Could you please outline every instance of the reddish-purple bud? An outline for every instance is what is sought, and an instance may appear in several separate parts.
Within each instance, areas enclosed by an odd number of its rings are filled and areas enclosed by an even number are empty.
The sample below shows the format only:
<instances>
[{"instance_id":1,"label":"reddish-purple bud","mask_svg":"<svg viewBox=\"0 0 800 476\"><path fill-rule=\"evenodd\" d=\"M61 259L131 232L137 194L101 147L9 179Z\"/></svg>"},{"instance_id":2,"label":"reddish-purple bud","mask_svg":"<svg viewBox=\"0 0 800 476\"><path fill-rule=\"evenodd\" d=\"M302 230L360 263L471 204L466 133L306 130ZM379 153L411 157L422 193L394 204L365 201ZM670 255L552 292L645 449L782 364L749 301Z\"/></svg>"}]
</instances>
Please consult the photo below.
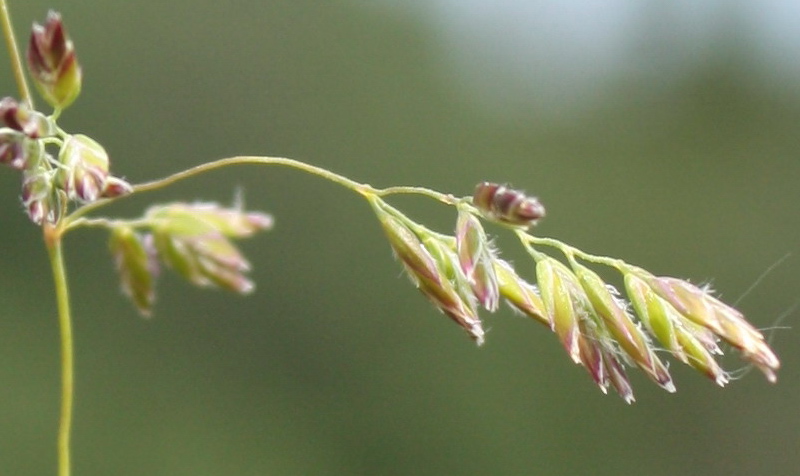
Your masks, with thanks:
<instances>
[{"instance_id":1,"label":"reddish-purple bud","mask_svg":"<svg viewBox=\"0 0 800 476\"><path fill-rule=\"evenodd\" d=\"M545 216L545 208L537 198L528 196L522 192L496 183L483 182L477 185L473 197L473 203L487 218L504 223L519 226L526 226L534 225L537 221Z\"/></svg>"},{"instance_id":2,"label":"reddish-purple bud","mask_svg":"<svg viewBox=\"0 0 800 476\"><path fill-rule=\"evenodd\" d=\"M51 176L45 171L39 170L35 172L26 172L23 179L21 199L31 221L38 225L43 224L45 220L50 223L56 223L60 217L61 207L61 201L59 192L54 185Z\"/></svg>"},{"instance_id":3,"label":"reddish-purple bud","mask_svg":"<svg viewBox=\"0 0 800 476\"><path fill-rule=\"evenodd\" d=\"M44 25L33 24L27 55L29 69L36 85L44 99L54 108L62 109L71 104L80 92L82 76L81 69L77 61L73 43L67 34L63 25L60 14L50 10Z\"/></svg>"},{"instance_id":4,"label":"reddish-purple bud","mask_svg":"<svg viewBox=\"0 0 800 476\"><path fill-rule=\"evenodd\" d=\"M26 136L33 139L52 136L55 132L55 125L44 115L36 111L31 110L24 103L20 104L14 99L10 97L5 97L0 102L0 121L7 127L15 131L20 132Z\"/></svg>"},{"instance_id":5,"label":"reddish-purple bud","mask_svg":"<svg viewBox=\"0 0 800 476\"><path fill-rule=\"evenodd\" d=\"M0 132L0 162L7 165L16 170L23 170L27 164L28 154L25 145L24 135L16 132Z\"/></svg>"}]
</instances>

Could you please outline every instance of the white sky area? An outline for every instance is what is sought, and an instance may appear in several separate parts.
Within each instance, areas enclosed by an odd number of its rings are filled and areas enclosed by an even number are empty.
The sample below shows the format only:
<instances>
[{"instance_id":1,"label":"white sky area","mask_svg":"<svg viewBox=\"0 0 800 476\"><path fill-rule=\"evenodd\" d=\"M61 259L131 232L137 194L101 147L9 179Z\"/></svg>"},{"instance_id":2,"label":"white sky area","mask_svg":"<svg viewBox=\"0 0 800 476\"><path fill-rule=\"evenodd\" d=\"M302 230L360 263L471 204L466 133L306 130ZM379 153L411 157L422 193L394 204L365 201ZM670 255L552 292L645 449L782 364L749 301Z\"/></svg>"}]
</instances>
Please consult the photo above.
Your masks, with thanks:
<instances>
[{"instance_id":1,"label":"white sky area","mask_svg":"<svg viewBox=\"0 0 800 476\"><path fill-rule=\"evenodd\" d=\"M794 92L800 92L800 0L663 0L545 1L523 0L382 0L377 3L390 12L410 14L424 19L440 37L440 59L453 79L454 88L463 89L465 94L502 108L525 107L569 108L571 104L583 103L600 93L603 85L614 79L629 78L653 82L655 87L667 87L672 80L707 62L722 61L720 44L728 46L727 54L740 53L755 65L752 81L777 81Z\"/></svg>"}]
</instances>

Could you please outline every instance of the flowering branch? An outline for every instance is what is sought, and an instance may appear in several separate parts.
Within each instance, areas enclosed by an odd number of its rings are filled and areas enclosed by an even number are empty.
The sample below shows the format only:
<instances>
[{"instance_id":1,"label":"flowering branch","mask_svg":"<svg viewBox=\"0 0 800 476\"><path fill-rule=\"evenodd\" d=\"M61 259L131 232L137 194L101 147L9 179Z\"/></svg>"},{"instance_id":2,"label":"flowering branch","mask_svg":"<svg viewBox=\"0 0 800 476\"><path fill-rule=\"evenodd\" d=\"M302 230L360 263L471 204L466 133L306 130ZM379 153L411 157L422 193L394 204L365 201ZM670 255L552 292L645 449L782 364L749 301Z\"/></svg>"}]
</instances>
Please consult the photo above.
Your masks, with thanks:
<instances>
[{"instance_id":1,"label":"flowering branch","mask_svg":"<svg viewBox=\"0 0 800 476\"><path fill-rule=\"evenodd\" d=\"M379 189L322 168L289 158L250 156L230 157L202 164L160 179L133 186L110 172L110 157L99 142L83 134L71 134L57 125L59 116L80 94L82 75L74 47L58 14L50 11L44 25L33 25L27 56L29 72L42 98L54 109L49 115L33 108L20 65L14 66L22 100L6 97L0 100L0 162L21 173L22 202L31 221L42 228L53 270L62 344L62 403L58 442L59 476L69 476L69 446L74 381L72 355L73 349L68 287L61 246L64 233L86 226L109 231L109 245L124 293L144 317L152 314L156 298L156 282L162 267L169 268L195 286L220 288L241 294L252 292L254 284L246 277L251 265L233 242L272 228L273 220L269 214L245 210L239 199L230 208L214 203L173 203L152 205L137 219L119 219L88 216L122 197L167 187L182 180L233 165L275 165L289 167L340 185L362 196L370 205L394 253L414 286L440 311L466 331L479 346L486 340L480 312L495 312L503 299L514 309L548 327L558 337L571 361L582 366L605 394L612 387L628 404L635 400L625 367L637 367L664 390L676 391L666 364L656 354L662 348L722 386L730 380L716 360L722 341L741 351L742 357L775 383L780 362L761 334L738 311L713 297L710 290L673 277L659 277L619 259L589 254L556 239L534 236L529 230L545 217L545 208L538 199L504 185L486 182L478 184L472 196L458 197L421 187L397 186ZM422 195L456 210L452 235L433 231L388 203L385 198L400 194ZM511 263L502 259L482 223L492 222L513 232L534 263L535 283L522 278ZM0 0L0 14L14 65L19 61L4 0ZM608 267L621 274L625 296L589 267ZM564 260L552 257L541 249L559 250Z\"/></svg>"}]
</instances>

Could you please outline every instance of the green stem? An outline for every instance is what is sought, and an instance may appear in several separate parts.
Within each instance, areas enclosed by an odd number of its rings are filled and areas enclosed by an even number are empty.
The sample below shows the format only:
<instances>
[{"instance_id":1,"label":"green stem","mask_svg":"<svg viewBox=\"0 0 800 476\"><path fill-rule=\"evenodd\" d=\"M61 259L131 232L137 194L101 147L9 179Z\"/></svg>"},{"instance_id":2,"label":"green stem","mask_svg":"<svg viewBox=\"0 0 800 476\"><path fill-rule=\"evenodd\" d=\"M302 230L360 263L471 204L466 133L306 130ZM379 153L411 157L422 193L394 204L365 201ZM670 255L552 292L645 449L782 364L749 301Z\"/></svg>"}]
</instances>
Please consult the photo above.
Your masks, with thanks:
<instances>
[{"instance_id":1,"label":"green stem","mask_svg":"<svg viewBox=\"0 0 800 476\"><path fill-rule=\"evenodd\" d=\"M74 381L73 340L68 286L63 257L60 230L47 226L45 226L45 239L51 263L56 293L61 344L61 400L60 419L57 444L58 462L58 476L70 476L70 438L74 392Z\"/></svg>"},{"instance_id":2,"label":"green stem","mask_svg":"<svg viewBox=\"0 0 800 476\"><path fill-rule=\"evenodd\" d=\"M363 184L331 171L296 160L287 158L252 156L239 156L221 159L196 166L163 178L133 186L133 193L152 191L166 187L182 180L225 167L233 165L253 164L264 165L278 165L293 168L322 178L340 185L364 196L385 196L403 194L423 195L448 205L456 205L460 200L451 195L445 194L421 187L400 186L381 189L377 189L367 184ZM86 205L76 210L64 220L64 229L68 230L83 224L79 218L110 203L117 199L108 199L94 202Z\"/></svg>"},{"instance_id":3,"label":"green stem","mask_svg":"<svg viewBox=\"0 0 800 476\"><path fill-rule=\"evenodd\" d=\"M593 255L555 239L543 237L536 237L529 234L522 230L515 230L515 232L522 243L528 246L532 244L557 248L560 251L571 261L578 257L588 262L605 265L623 271L631 266L619 259L602 256Z\"/></svg>"},{"instance_id":4,"label":"green stem","mask_svg":"<svg viewBox=\"0 0 800 476\"><path fill-rule=\"evenodd\" d=\"M16 41L6 0L0 0L0 22L2 22L2 27L8 52L11 60L11 69L13 70L21 100L25 102L32 110L33 106L32 97L28 86L25 77L21 59Z\"/></svg>"},{"instance_id":5,"label":"green stem","mask_svg":"<svg viewBox=\"0 0 800 476\"><path fill-rule=\"evenodd\" d=\"M202 164L166 177L134 186L134 192L141 192L154 190L162 188L184 179L189 178L210 171L232 165L243 164L282 165L287 166L313 174L357 192L368 193L372 191L370 186L356 182L348 178L325 169L292 159L272 157L246 156L240 156L226 158Z\"/></svg>"}]
</instances>

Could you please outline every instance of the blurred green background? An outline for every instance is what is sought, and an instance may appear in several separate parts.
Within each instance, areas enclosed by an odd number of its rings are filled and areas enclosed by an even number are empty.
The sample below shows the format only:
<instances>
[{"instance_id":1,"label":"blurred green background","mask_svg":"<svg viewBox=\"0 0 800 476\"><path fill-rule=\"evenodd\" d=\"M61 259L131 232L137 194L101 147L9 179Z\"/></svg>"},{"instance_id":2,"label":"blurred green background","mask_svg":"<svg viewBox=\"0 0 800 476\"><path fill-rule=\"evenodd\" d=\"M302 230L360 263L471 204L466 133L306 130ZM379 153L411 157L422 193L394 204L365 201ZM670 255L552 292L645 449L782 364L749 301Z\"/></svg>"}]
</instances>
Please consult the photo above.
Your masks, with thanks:
<instances>
[{"instance_id":1,"label":"blurred green background","mask_svg":"<svg viewBox=\"0 0 800 476\"><path fill-rule=\"evenodd\" d=\"M481 180L508 182L541 196L549 215L536 231L594 252L622 258L658 273L712 283L728 302L742 298L738 305L759 328L796 327L800 274L800 66L799 8L791 2L613 2L435 1L70 1L10 1L19 38L52 7L63 13L85 72L84 92L60 124L98 139L112 153L112 170L136 183L213 159L240 154L286 156L312 162L377 186L421 185L464 196ZM244 243L259 289L248 299L190 287L168 272L161 277L155 318L143 321L120 294L102 232L81 230L67 239L77 346L77 399L73 454L75 475L708 475L796 475L800 469L799 354L794 329L769 331L784 366L775 387L754 373L722 390L684 366L672 365L679 393L668 395L634 372L636 405L600 393L583 370L570 363L551 332L505 309L484 319L490 330L486 346L477 350L462 331L436 312L403 277L367 205L349 191L289 169L242 167L211 174L121 203L108 212L133 217L155 200L230 200L237 186L246 189L248 206L275 214L276 230ZM0 263L0 475L54 475L58 397L58 334L50 273L39 232L19 210L17 173L0 171L2 245ZM422 199L402 198L392 202L420 221L447 232L455 221L451 210ZM494 228L505 257L532 271L510 236ZM16 95L5 51L0 56L1 95ZM757 278L785 255L794 253L761 281ZM741 368L734 355L724 358L729 369Z\"/></svg>"}]
</instances>

